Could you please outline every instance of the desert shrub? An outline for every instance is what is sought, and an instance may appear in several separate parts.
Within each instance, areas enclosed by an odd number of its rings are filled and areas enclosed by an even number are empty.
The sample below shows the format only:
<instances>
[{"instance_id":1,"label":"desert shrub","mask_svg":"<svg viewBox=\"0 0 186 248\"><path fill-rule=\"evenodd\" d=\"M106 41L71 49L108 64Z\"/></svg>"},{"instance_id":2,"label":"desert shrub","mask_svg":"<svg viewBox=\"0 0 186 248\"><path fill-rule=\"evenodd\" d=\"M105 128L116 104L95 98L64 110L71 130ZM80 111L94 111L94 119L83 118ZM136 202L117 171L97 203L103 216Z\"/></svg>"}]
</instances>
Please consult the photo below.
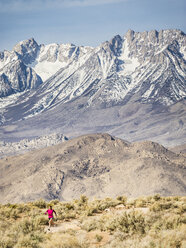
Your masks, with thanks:
<instances>
[{"instance_id":1,"label":"desert shrub","mask_svg":"<svg viewBox=\"0 0 186 248\"><path fill-rule=\"evenodd\" d=\"M135 200L128 200L126 204L126 206L129 210L129 208L133 208L135 205Z\"/></svg>"},{"instance_id":2,"label":"desert shrub","mask_svg":"<svg viewBox=\"0 0 186 248\"><path fill-rule=\"evenodd\" d=\"M93 230L99 229L100 226L99 221L97 218L89 218L91 219L87 218L89 219L84 220L81 226L82 228L83 229L87 231L88 232L92 231Z\"/></svg>"},{"instance_id":3,"label":"desert shrub","mask_svg":"<svg viewBox=\"0 0 186 248\"><path fill-rule=\"evenodd\" d=\"M12 210L6 207L2 208L0 210L0 217L1 219L4 218L2 219L6 218L10 218L10 215L12 214L10 214Z\"/></svg>"},{"instance_id":4,"label":"desert shrub","mask_svg":"<svg viewBox=\"0 0 186 248\"><path fill-rule=\"evenodd\" d=\"M4 220L0 220L0 234L2 233L3 234L5 230L7 230L11 225L12 224L10 220L6 220L2 219ZM1 235L0 236L1 238Z\"/></svg>"},{"instance_id":5,"label":"desert shrub","mask_svg":"<svg viewBox=\"0 0 186 248\"><path fill-rule=\"evenodd\" d=\"M95 208L100 211L103 211L108 208L113 207L114 207L120 204L121 203L116 200L110 198L106 198L102 200L96 200L94 203Z\"/></svg>"},{"instance_id":6,"label":"desert shrub","mask_svg":"<svg viewBox=\"0 0 186 248\"><path fill-rule=\"evenodd\" d=\"M161 198L161 197L159 194L155 194L153 197L153 198L155 201L159 201Z\"/></svg>"},{"instance_id":7,"label":"desert shrub","mask_svg":"<svg viewBox=\"0 0 186 248\"><path fill-rule=\"evenodd\" d=\"M135 207L147 207L148 205L148 200L144 198L139 198L135 200L134 203Z\"/></svg>"},{"instance_id":8,"label":"desert shrub","mask_svg":"<svg viewBox=\"0 0 186 248\"><path fill-rule=\"evenodd\" d=\"M76 218L76 211L72 210L69 210L65 208L58 208L57 210L56 208L57 214L58 221L59 220L65 220L72 219Z\"/></svg>"},{"instance_id":9,"label":"desert shrub","mask_svg":"<svg viewBox=\"0 0 186 248\"><path fill-rule=\"evenodd\" d=\"M18 205L16 204L7 203L6 205L5 203L5 207L7 207L13 209L17 208Z\"/></svg>"},{"instance_id":10,"label":"desert shrub","mask_svg":"<svg viewBox=\"0 0 186 248\"><path fill-rule=\"evenodd\" d=\"M150 210L156 212L157 211L161 211L166 210L172 208L174 208L174 204L173 206L172 202L156 202L150 206Z\"/></svg>"},{"instance_id":11,"label":"desert shrub","mask_svg":"<svg viewBox=\"0 0 186 248\"><path fill-rule=\"evenodd\" d=\"M31 206L30 206L27 204L20 204L17 206L17 210L19 214L22 213L27 213L31 210Z\"/></svg>"},{"instance_id":12,"label":"desert shrub","mask_svg":"<svg viewBox=\"0 0 186 248\"><path fill-rule=\"evenodd\" d=\"M24 219L20 221L19 221L14 224L14 223L7 228L3 233L2 237L3 237L0 241L0 247L6 248L13 247L17 248L19 247L23 248L24 247L31 247L35 248L39 247L39 243L43 241L43 228L37 223L33 220Z\"/></svg>"},{"instance_id":13,"label":"desert shrub","mask_svg":"<svg viewBox=\"0 0 186 248\"><path fill-rule=\"evenodd\" d=\"M74 210L75 207L74 206L72 203L66 203L62 206L64 206L64 209L69 210Z\"/></svg>"},{"instance_id":14,"label":"desert shrub","mask_svg":"<svg viewBox=\"0 0 186 248\"><path fill-rule=\"evenodd\" d=\"M80 201L79 199L80 203L84 204L88 203L88 199L85 195L81 195L80 197Z\"/></svg>"},{"instance_id":15,"label":"desert shrub","mask_svg":"<svg viewBox=\"0 0 186 248\"><path fill-rule=\"evenodd\" d=\"M179 201L180 199L180 197L178 196L174 196L172 197L173 201Z\"/></svg>"},{"instance_id":16,"label":"desert shrub","mask_svg":"<svg viewBox=\"0 0 186 248\"><path fill-rule=\"evenodd\" d=\"M13 247L17 248L21 248L25 247L30 248L40 248L40 242L44 241L43 240L43 237L39 234L34 234L36 233L32 234L23 235L20 237L19 238L16 245Z\"/></svg>"},{"instance_id":17,"label":"desert shrub","mask_svg":"<svg viewBox=\"0 0 186 248\"><path fill-rule=\"evenodd\" d=\"M150 233L154 231L155 231L155 235L156 234L165 230L176 230L183 226L185 221L185 217L183 216L177 215L179 214L169 213L170 214L161 213L154 215L152 215L151 213L145 217L146 219L147 226L149 227Z\"/></svg>"},{"instance_id":18,"label":"desert shrub","mask_svg":"<svg viewBox=\"0 0 186 248\"><path fill-rule=\"evenodd\" d=\"M35 218L30 220L28 219L24 219L17 223L16 224L14 227L14 231L18 233L26 235L27 234L29 234L36 231L43 231L43 227L40 224L37 218Z\"/></svg>"},{"instance_id":19,"label":"desert shrub","mask_svg":"<svg viewBox=\"0 0 186 248\"><path fill-rule=\"evenodd\" d=\"M0 241L0 247L3 248L10 248L14 247L14 241L10 238L6 236L6 237L3 235L2 234Z\"/></svg>"},{"instance_id":20,"label":"desert shrub","mask_svg":"<svg viewBox=\"0 0 186 248\"><path fill-rule=\"evenodd\" d=\"M33 217L31 218L34 219L42 214L42 216L45 212L37 207L32 207L31 212L30 210L29 216Z\"/></svg>"},{"instance_id":21,"label":"desert shrub","mask_svg":"<svg viewBox=\"0 0 186 248\"><path fill-rule=\"evenodd\" d=\"M5 219L3 218L10 219L10 218L17 219L19 217L18 212L18 210L17 209L13 207L14 208L10 207L11 208L7 207L3 207L5 208L1 208L0 211L0 219Z\"/></svg>"},{"instance_id":22,"label":"desert shrub","mask_svg":"<svg viewBox=\"0 0 186 248\"><path fill-rule=\"evenodd\" d=\"M97 235L96 233L95 238L97 242L101 242L101 241L103 238L103 236L98 234Z\"/></svg>"},{"instance_id":23,"label":"desert shrub","mask_svg":"<svg viewBox=\"0 0 186 248\"><path fill-rule=\"evenodd\" d=\"M86 216L90 216L94 214L92 213L99 213L100 211L100 200L95 200L91 202L87 205L86 205L84 209L82 209L81 214L84 213L88 215Z\"/></svg>"},{"instance_id":24,"label":"desert shrub","mask_svg":"<svg viewBox=\"0 0 186 248\"><path fill-rule=\"evenodd\" d=\"M145 234L145 230L146 226L145 219L141 213L140 212L132 211L134 212L126 213L126 212L121 215L110 220L107 224L107 229L111 231L115 231L117 230L121 231L125 233L129 233L134 234L134 233Z\"/></svg>"},{"instance_id":25,"label":"desert shrub","mask_svg":"<svg viewBox=\"0 0 186 248\"><path fill-rule=\"evenodd\" d=\"M127 200L127 197L125 196L117 196L116 200L120 203L118 204L123 203L121 204L126 204Z\"/></svg>"},{"instance_id":26,"label":"desert shrub","mask_svg":"<svg viewBox=\"0 0 186 248\"><path fill-rule=\"evenodd\" d=\"M88 198L86 196L82 195L79 200L77 200L73 202L74 206L74 209L78 212L76 213L82 214L80 213L84 212L89 204L88 202Z\"/></svg>"},{"instance_id":27,"label":"desert shrub","mask_svg":"<svg viewBox=\"0 0 186 248\"><path fill-rule=\"evenodd\" d=\"M111 214L103 215L99 218L92 218L84 220L82 224L82 228L89 232L90 231L98 229L102 231L106 230L112 232L120 231L126 233L134 234L135 233L142 235L140 234L145 234L146 230L146 224L145 219L141 213L139 212L134 212L126 213L126 212L118 216L114 216Z\"/></svg>"},{"instance_id":28,"label":"desert shrub","mask_svg":"<svg viewBox=\"0 0 186 248\"><path fill-rule=\"evenodd\" d=\"M47 207L47 203L44 201L46 200L40 199L32 203L32 205L37 207L40 208L46 208Z\"/></svg>"},{"instance_id":29,"label":"desert shrub","mask_svg":"<svg viewBox=\"0 0 186 248\"><path fill-rule=\"evenodd\" d=\"M15 221L18 217L19 218L18 210L16 209L12 209L11 214L10 212L10 217L14 219Z\"/></svg>"},{"instance_id":30,"label":"desert shrub","mask_svg":"<svg viewBox=\"0 0 186 248\"><path fill-rule=\"evenodd\" d=\"M118 232L117 230L114 234L114 239L116 239L120 241L122 241L127 240L125 239L129 236L128 233L124 233L124 232L118 230Z\"/></svg>"},{"instance_id":31,"label":"desert shrub","mask_svg":"<svg viewBox=\"0 0 186 248\"><path fill-rule=\"evenodd\" d=\"M174 207L177 208L177 213L178 213L182 214L186 212L186 203L181 202L181 203L174 204ZM176 205L176 206L175 207L175 205Z\"/></svg>"},{"instance_id":32,"label":"desert shrub","mask_svg":"<svg viewBox=\"0 0 186 248\"><path fill-rule=\"evenodd\" d=\"M76 212L72 211L70 212L68 212L64 213L63 217L64 215L64 219L68 220L69 219L75 219L76 217Z\"/></svg>"},{"instance_id":33,"label":"desert shrub","mask_svg":"<svg viewBox=\"0 0 186 248\"><path fill-rule=\"evenodd\" d=\"M160 211L161 211L161 204L157 202L156 202L150 206L150 210L155 212Z\"/></svg>"},{"instance_id":34,"label":"desert shrub","mask_svg":"<svg viewBox=\"0 0 186 248\"><path fill-rule=\"evenodd\" d=\"M55 200L50 201L48 205L53 205L51 206L59 204L61 202L57 199L53 199Z\"/></svg>"},{"instance_id":35,"label":"desert shrub","mask_svg":"<svg viewBox=\"0 0 186 248\"><path fill-rule=\"evenodd\" d=\"M150 247L160 248L164 247L169 248L180 248L184 247L186 231L179 232L179 228L177 232L176 232L172 230L170 231L165 231L157 234L155 238L154 236L152 241L148 242L154 245Z\"/></svg>"},{"instance_id":36,"label":"desert shrub","mask_svg":"<svg viewBox=\"0 0 186 248\"><path fill-rule=\"evenodd\" d=\"M165 216L162 221L163 221L163 228L166 229L174 229L178 227L182 222L180 216L176 215L171 215L169 216Z\"/></svg>"},{"instance_id":37,"label":"desert shrub","mask_svg":"<svg viewBox=\"0 0 186 248\"><path fill-rule=\"evenodd\" d=\"M81 216L91 216L95 213L98 213L110 206L115 206L119 204L117 200L117 203L113 200L108 198L104 200L96 200L89 202L87 197L83 195L82 195L79 200L77 199L72 202L66 203L59 207L57 208L61 211L59 212L68 212L73 209L76 214L76 217Z\"/></svg>"},{"instance_id":38,"label":"desert shrub","mask_svg":"<svg viewBox=\"0 0 186 248\"><path fill-rule=\"evenodd\" d=\"M48 224L48 220L47 216L37 216L34 220L36 226L43 225L47 225Z\"/></svg>"},{"instance_id":39,"label":"desert shrub","mask_svg":"<svg viewBox=\"0 0 186 248\"><path fill-rule=\"evenodd\" d=\"M85 241L80 242L77 238L77 237L71 235L66 233L67 234L60 234L62 235L56 234L55 234L41 246L44 248L77 248L88 248L89 246Z\"/></svg>"},{"instance_id":40,"label":"desert shrub","mask_svg":"<svg viewBox=\"0 0 186 248\"><path fill-rule=\"evenodd\" d=\"M87 206L85 212L83 213L87 216L91 216L95 213L98 213L99 211L96 207L89 205L91 206Z\"/></svg>"}]
</instances>

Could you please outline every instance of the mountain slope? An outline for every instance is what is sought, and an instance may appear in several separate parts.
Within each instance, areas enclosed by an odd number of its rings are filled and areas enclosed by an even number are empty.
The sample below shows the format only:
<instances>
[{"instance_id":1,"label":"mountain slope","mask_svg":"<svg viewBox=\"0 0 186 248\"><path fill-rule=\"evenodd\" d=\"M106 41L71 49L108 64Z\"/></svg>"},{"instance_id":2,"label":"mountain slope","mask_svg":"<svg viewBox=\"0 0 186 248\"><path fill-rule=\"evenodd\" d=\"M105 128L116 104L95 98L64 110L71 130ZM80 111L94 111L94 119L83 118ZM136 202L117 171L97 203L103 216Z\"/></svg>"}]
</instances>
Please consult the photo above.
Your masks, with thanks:
<instances>
[{"instance_id":1,"label":"mountain slope","mask_svg":"<svg viewBox=\"0 0 186 248\"><path fill-rule=\"evenodd\" d=\"M39 45L32 39L22 42L15 46L13 52L5 52L1 54L3 70L8 67L17 75L13 65L19 61L24 64L26 70L31 70L34 79L41 76L42 82L38 83L34 81L30 84L15 90L24 92L15 94L8 77L10 73L0 75L3 96L11 95L0 99L0 119L2 126L0 131L1 137L5 140L21 138L27 138L31 127L33 136L40 136L39 131L44 129L47 135L48 127L52 133L56 127L58 132L64 133L68 136L75 136L89 132L107 132L131 140L141 140L145 135L145 139L152 139L166 145L182 144L184 140L185 126L185 111L186 83L185 79L186 37L184 33L179 30L168 30L144 32L135 32L130 30L122 37L118 35L95 48L87 47L80 47L70 44L66 45L60 44ZM10 132L6 132L12 124L15 128ZM10 57L16 58L10 64ZM179 109L178 105L182 108L176 113L175 109ZM24 91L30 87L35 89ZM147 132L143 131L146 126Z\"/></svg>"},{"instance_id":2,"label":"mountain slope","mask_svg":"<svg viewBox=\"0 0 186 248\"><path fill-rule=\"evenodd\" d=\"M151 195L157 193L164 195L184 195L186 191L185 178L185 166L186 162L185 157L174 153L155 143L149 141L133 143L129 143L106 134L97 134L82 136L72 140L67 141L61 144L14 157L8 157L0 160L0 184L1 202L13 202L28 201L43 198L48 200L56 198L63 200L68 200L76 198L83 194L92 197L101 197L123 195L134 197L142 195Z\"/></svg>"}]
</instances>

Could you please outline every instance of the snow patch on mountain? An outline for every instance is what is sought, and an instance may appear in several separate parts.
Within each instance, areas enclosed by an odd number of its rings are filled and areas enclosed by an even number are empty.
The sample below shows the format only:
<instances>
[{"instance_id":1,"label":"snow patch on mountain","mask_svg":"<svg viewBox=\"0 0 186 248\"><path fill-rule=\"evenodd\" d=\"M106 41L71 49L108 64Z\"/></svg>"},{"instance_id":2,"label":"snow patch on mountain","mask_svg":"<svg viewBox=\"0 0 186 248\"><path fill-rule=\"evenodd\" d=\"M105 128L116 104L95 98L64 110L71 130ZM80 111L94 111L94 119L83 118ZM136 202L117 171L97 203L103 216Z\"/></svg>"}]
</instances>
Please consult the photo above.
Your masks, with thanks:
<instances>
[{"instance_id":1,"label":"snow patch on mountain","mask_svg":"<svg viewBox=\"0 0 186 248\"><path fill-rule=\"evenodd\" d=\"M123 43L122 52L121 51L121 56L117 57L119 58L119 60L123 61L123 64L121 65L121 69L119 74L121 75L125 75L125 76L130 74L135 71L135 70L140 64L137 58L133 57L129 57L130 52L129 47L129 45L126 39Z\"/></svg>"},{"instance_id":2,"label":"snow patch on mountain","mask_svg":"<svg viewBox=\"0 0 186 248\"><path fill-rule=\"evenodd\" d=\"M180 49L181 54L182 54L184 59L186 60L186 47L182 46Z\"/></svg>"},{"instance_id":3,"label":"snow patch on mountain","mask_svg":"<svg viewBox=\"0 0 186 248\"><path fill-rule=\"evenodd\" d=\"M45 81L54 74L61 68L65 66L66 64L65 62L63 63L59 61L51 62L47 61L43 61L39 63L37 61L37 60L31 64L28 65L28 66L33 68L37 74L41 77L43 81Z\"/></svg>"},{"instance_id":4,"label":"snow patch on mountain","mask_svg":"<svg viewBox=\"0 0 186 248\"><path fill-rule=\"evenodd\" d=\"M41 46L36 58L33 63L29 64L27 64L28 66L33 68L37 74L41 77L43 81L45 81L51 77L53 75L60 69L65 67L69 64L73 62L74 58L76 60L77 58L82 56L88 52L90 52L92 48L90 47L76 47L75 45L71 44L59 44L61 45L54 43L46 45L41 45Z\"/></svg>"},{"instance_id":5,"label":"snow patch on mountain","mask_svg":"<svg viewBox=\"0 0 186 248\"><path fill-rule=\"evenodd\" d=\"M40 51L37 55L36 59L30 64L28 64L28 66L34 69L37 74L41 77L43 81L45 81L51 76L56 73L59 69L63 67L67 64L64 60L64 62L59 61L56 57L58 46L57 44L50 44L45 46L43 45L42 44ZM55 57L53 61L49 61L47 58L47 53L50 53L51 57Z\"/></svg>"}]
</instances>

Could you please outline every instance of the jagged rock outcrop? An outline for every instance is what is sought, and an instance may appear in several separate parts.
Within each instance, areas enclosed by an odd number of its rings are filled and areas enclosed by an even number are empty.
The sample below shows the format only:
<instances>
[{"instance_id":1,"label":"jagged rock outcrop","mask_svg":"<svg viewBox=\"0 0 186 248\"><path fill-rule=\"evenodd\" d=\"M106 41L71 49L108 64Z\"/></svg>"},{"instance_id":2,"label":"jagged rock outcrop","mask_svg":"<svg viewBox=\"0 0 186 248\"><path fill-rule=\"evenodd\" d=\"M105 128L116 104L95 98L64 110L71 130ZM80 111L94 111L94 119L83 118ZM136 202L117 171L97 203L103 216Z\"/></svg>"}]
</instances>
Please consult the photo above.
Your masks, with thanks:
<instances>
[{"instance_id":1,"label":"jagged rock outcrop","mask_svg":"<svg viewBox=\"0 0 186 248\"><path fill-rule=\"evenodd\" d=\"M0 89L0 96L2 97L7 96L14 93L14 91L12 87L11 88L11 83L9 81L7 76L3 73L0 75L0 82L1 80Z\"/></svg>"},{"instance_id":2,"label":"jagged rock outcrop","mask_svg":"<svg viewBox=\"0 0 186 248\"><path fill-rule=\"evenodd\" d=\"M37 54L39 47L38 45L33 38L28 40L23 42L18 43L14 48L12 52L5 51L0 53L0 97L4 97L14 93L21 92L22 92L28 89L36 89L41 83L42 85L42 80L39 75L36 74L34 70L26 65L28 61L30 62L34 61L35 58Z\"/></svg>"},{"instance_id":3,"label":"jagged rock outcrop","mask_svg":"<svg viewBox=\"0 0 186 248\"><path fill-rule=\"evenodd\" d=\"M19 43L15 46L14 45L13 51L15 51L19 58L25 64L29 64L33 62L36 58L40 47L37 43L33 38L26 40Z\"/></svg>"},{"instance_id":4,"label":"jagged rock outcrop","mask_svg":"<svg viewBox=\"0 0 186 248\"><path fill-rule=\"evenodd\" d=\"M39 75L36 74L34 70L29 67L25 66L25 65L21 60L17 60L13 62L11 62L6 65L1 69L0 73L2 73L0 76L0 97L4 97L14 93L21 92L22 92L29 89L36 89L41 83L42 85L42 81Z\"/></svg>"}]
</instances>

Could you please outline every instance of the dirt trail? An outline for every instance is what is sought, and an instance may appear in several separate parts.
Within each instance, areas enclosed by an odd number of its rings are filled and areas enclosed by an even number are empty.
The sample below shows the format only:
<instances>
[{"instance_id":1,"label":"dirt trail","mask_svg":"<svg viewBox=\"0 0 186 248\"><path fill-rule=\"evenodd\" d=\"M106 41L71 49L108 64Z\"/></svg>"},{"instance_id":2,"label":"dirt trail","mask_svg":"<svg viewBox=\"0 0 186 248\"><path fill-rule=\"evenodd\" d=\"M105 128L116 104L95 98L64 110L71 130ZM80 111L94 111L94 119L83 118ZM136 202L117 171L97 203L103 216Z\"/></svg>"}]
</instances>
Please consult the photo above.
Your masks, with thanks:
<instances>
[{"instance_id":1,"label":"dirt trail","mask_svg":"<svg viewBox=\"0 0 186 248\"><path fill-rule=\"evenodd\" d=\"M58 232L62 232L66 231L70 229L75 230L77 231L81 229L80 224L81 223L77 220L72 220L68 222L56 222L55 220L55 225L51 227L50 231L49 231L47 226L45 229L47 232L53 232L51 233Z\"/></svg>"}]
</instances>

